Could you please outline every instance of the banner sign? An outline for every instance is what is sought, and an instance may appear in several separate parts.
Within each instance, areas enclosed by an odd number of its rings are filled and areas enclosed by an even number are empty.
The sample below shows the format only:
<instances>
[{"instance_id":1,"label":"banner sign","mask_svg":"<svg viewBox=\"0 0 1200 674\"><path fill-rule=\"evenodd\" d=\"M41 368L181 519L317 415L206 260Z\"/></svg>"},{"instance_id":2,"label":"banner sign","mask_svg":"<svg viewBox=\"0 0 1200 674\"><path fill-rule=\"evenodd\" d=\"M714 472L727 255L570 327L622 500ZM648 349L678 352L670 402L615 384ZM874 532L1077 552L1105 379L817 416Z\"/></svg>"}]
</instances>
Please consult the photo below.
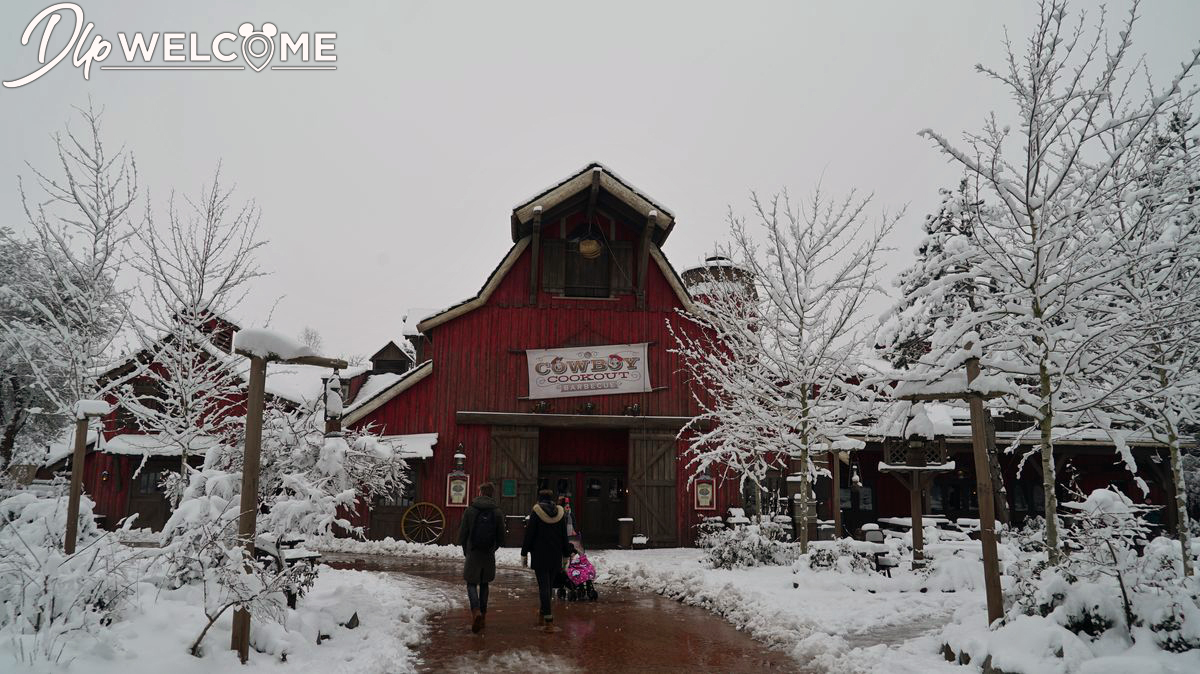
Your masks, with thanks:
<instances>
[{"instance_id":1,"label":"banner sign","mask_svg":"<svg viewBox=\"0 0 1200 674\"><path fill-rule=\"evenodd\" d=\"M646 359L647 343L640 343L527 351L529 386L529 398L536 399L647 392L651 390Z\"/></svg>"}]
</instances>

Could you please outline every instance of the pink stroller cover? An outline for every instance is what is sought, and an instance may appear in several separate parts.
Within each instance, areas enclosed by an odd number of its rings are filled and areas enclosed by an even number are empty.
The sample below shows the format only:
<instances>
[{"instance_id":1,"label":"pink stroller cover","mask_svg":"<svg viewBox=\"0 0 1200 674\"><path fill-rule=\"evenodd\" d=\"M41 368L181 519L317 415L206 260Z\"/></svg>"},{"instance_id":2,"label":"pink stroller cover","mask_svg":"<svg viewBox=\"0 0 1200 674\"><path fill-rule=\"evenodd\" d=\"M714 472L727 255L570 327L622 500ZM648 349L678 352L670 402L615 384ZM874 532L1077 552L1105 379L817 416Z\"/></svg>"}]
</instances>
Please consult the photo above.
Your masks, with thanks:
<instances>
[{"instance_id":1,"label":"pink stroller cover","mask_svg":"<svg viewBox=\"0 0 1200 674\"><path fill-rule=\"evenodd\" d=\"M581 553L571 559L567 567L567 575L571 583L577 586L589 581L595 580L597 574L595 568L589 561L585 554Z\"/></svg>"}]
</instances>

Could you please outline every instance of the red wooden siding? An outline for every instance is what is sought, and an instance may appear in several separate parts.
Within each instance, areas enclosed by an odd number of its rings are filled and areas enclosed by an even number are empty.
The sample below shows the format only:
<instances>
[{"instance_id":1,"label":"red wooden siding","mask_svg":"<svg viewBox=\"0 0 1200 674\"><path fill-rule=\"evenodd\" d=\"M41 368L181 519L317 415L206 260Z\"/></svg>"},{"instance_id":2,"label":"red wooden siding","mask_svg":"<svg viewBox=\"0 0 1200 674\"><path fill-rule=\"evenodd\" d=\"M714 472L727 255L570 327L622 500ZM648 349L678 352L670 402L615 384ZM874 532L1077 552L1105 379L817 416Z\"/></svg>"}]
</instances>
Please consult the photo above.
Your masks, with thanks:
<instances>
[{"instance_id":1,"label":"red wooden siding","mask_svg":"<svg viewBox=\"0 0 1200 674\"><path fill-rule=\"evenodd\" d=\"M644 415L690 417L697 413L678 356L669 352L674 342L666 327L667 321L683 324L676 311L683 305L654 260L647 264L646 308L638 310L634 293L603 299L561 298L539 291L537 307L528 306L531 247L526 248L484 305L430 330L424 356L433 360L433 374L359 421L358 426L373 424L381 434L440 433L433 458L419 463L422 499L445 505L445 475L452 469L454 449L461 443L467 456L466 468L476 484L488 478L490 427L455 423L456 411L532 412L532 401L520 399L528 395L525 350L575 345L648 342L650 385L664 388L646 393L550 399L550 412L577 413L585 402L594 403L594 415L623 415L626 407L636 402ZM692 540L691 529L699 517L692 509L692 495L687 483L686 461L678 460L678 527L681 540ZM624 465L626 459L598 445L577 450L605 465ZM718 489L718 514L726 508L737 487ZM559 234L557 223L545 223L542 236L555 239ZM552 446L542 463L568 460ZM450 531L454 531L461 512L448 512ZM629 230L617 226L617 239L634 240ZM612 234L605 222L604 236Z\"/></svg>"}]
</instances>

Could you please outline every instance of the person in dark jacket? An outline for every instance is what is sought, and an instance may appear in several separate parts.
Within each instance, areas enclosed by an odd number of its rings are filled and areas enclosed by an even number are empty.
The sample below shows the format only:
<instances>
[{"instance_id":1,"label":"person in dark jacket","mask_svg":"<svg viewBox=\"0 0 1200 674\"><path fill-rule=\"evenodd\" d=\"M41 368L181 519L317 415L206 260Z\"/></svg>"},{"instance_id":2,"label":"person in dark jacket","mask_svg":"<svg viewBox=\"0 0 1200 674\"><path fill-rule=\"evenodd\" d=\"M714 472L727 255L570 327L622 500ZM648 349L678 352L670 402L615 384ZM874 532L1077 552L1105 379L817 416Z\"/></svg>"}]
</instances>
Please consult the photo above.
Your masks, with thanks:
<instances>
[{"instance_id":1,"label":"person in dark jacket","mask_svg":"<svg viewBox=\"0 0 1200 674\"><path fill-rule=\"evenodd\" d=\"M485 483L479 486L479 494L464 513L460 526L458 540L465 557L463 577L466 583L472 618L471 628L476 634L485 627L490 582L494 581L496 570L495 551L504 544L505 533L504 516L494 501L494 484Z\"/></svg>"},{"instance_id":2,"label":"person in dark jacket","mask_svg":"<svg viewBox=\"0 0 1200 674\"><path fill-rule=\"evenodd\" d=\"M535 574L538 586L540 607L538 624L549 632L560 631L554 624L551 608L551 594L554 577L562 568L564 558L568 558L573 549L567 534L565 510L554 502L554 493L550 490L541 490L538 494L538 502L527 519L524 539L521 552L523 564L531 566Z\"/></svg>"}]
</instances>

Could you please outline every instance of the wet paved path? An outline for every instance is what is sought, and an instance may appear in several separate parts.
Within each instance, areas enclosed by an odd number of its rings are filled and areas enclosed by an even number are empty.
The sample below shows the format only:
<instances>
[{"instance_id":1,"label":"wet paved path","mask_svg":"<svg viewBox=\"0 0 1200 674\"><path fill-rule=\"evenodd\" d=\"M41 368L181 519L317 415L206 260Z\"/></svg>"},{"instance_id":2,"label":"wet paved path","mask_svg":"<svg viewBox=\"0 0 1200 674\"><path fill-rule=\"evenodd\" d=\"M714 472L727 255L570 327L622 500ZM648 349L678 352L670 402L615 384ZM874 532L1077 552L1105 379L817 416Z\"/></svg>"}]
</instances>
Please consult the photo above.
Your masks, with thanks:
<instances>
[{"instance_id":1,"label":"wet paved path","mask_svg":"<svg viewBox=\"0 0 1200 674\"><path fill-rule=\"evenodd\" d=\"M421 672L638 672L642 671L789 672L802 671L796 662L784 654L771 650L710 612L655 595L599 586L600 600L595 602L554 602L555 621L563 630L553 635L536 629L537 589L531 572L525 569L500 568L491 592L486 630L478 635L470 633L460 561L394 557L328 554L325 559L331 566L403 573L431 580L460 606L432 619L430 641L419 653Z\"/></svg>"}]
</instances>

